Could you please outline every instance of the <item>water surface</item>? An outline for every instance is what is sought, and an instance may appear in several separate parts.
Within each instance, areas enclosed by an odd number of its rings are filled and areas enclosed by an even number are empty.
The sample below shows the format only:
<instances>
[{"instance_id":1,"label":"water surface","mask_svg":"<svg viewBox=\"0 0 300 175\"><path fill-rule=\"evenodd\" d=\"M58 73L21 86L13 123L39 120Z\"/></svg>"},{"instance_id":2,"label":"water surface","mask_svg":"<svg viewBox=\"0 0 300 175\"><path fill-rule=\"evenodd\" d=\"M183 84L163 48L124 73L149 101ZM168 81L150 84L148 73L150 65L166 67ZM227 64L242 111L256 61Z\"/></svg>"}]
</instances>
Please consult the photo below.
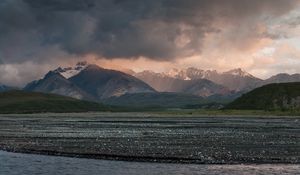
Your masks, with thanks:
<instances>
[{"instance_id":1,"label":"water surface","mask_svg":"<svg viewBox=\"0 0 300 175\"><path fill-rule=\"evenodd\" d=\"M208 165L186 164L175 164L153 163L128 162L122 161L112 161L88 159L73 158L28 154L12 153L0 151L0 175L57 175L90 175L94 174L109 175L116 175L120 174L125 175L157 175L166 174L179 175L183 174L216 175L220 174L229 175L234 175L273 174L279 175L290 174L299 174L300 170L300 165L267 164L265 165Z\"/></svg>"}]
</instances>

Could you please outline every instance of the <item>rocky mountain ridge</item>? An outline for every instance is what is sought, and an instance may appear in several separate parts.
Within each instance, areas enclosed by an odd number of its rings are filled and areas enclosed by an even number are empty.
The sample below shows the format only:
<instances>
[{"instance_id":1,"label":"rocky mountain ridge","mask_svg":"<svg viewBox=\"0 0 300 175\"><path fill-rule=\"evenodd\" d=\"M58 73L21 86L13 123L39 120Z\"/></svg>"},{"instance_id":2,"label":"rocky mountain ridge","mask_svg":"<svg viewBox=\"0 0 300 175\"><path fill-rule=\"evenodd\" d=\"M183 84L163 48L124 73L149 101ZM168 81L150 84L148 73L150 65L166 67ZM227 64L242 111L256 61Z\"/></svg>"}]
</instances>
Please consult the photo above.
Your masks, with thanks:
<instances>
[{"instance_id":1,"label":"rocky mountain ridge","mask_svg":"<svg viewBox=\"0 0 300 175\"><path fill-rule=\"evenodd\" d=\"M59 68L49 72L41 79L31 82L23 89L27 91L50 93L68 96L79 99L83 99L87 100L98 101L104 98L108 98L114 96L120 96L126 93L153 92L156 91L151 87L142 81L130 75L118 71L105 69L93 64L86 64L85 61L77 64L74 68Z\"/></svg>"}]
</instances>

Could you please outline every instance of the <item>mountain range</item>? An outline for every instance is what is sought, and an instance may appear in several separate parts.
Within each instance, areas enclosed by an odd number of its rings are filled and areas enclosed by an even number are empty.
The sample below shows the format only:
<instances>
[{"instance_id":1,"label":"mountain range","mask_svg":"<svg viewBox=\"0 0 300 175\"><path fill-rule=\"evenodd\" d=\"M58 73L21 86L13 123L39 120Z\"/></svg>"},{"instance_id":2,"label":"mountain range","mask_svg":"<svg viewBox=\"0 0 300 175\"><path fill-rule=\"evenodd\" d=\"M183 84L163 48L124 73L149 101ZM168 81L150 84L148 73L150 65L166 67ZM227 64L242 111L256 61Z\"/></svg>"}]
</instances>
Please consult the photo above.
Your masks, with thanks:
<instances>
[{"instance_id":1,"label":"mountain range","mask_svg":"<svg viewBox=\"0 0 300 175\"><path fill-rule=\"evenodd\" d=\"M209 99L209 101L224 101L228 102L237 98L243 94L263 85L274 83L295 82L300 82L300 74L279 74L271 77L265 80L260 79L252 75L241 69L235 69L221 73L215 70L203 70L191 67L186 69L173 69L167 72L158 73L147 70L137 73L131 70L124 72L102 68L94 64L90 64L86 62L78 62L75 66L64 68L60 67L54 70L49 71L44 77L27 84L24 89L25 91L49 93L62 95L85 100L101 102L108 102L112 104L122 104L126 105L128 98L133 102L135 98L142 103L149 104L153 104L160 95L166 103L169 103L167 99L184 99L184 105L195 105L195 103L190 104L188 99L193 102L198 101L208 101L202 99ZM0 85L0 92L12 89L10 86ZM164 103L163 100L157 100L161 103ZM183 96L184 93L188 96ZM143 98L146 100L141 100Z\"/></svg>"},{"instance_id":2,"label":"mountain range","mask_svg":"<svg viewBox=\"0 0 300 175\"><path fill-rule=\"evenodd\" d=\"M119 71L104 69L96 65L92 64L88 64L85 62L79 62L73 69L72 67L66 68L59 68L55 70L48 72L42 79L34 81L28 84L24 89L26 91L42 92L47 93L51 93L68 96L75 98L80 99L95 101L100 101L105 98L108 98L114 96L120 96L129 93L151 92L155 92L155 90L147 84L140 80L132 76Z\"/></svg>"},{"instance_id":3,"label":"mountain range","mask_svg":"<svg viewBox=\"0 0 300 175\"><path fill-rule=\"evenodd\" d=\"M173 91L174 86L170 86L170 82L172 85L172 82L182 80L179 84L184 83L188 84L192 81L202 80L205 79L230 90L226 92L247 92L258 87L268 84L275 83L298 82L300 81L300 74L295 74L291 75L282 73L271 77L265 80L258 78L243 70L239 68L224 72L221 73L215 70L204 70L191 67L186 69L173 69L167 72L157 73L148 70L141 72L132 74L133 75L149 84L158 91Z\"/></svg>"},{"instance_id":4,"label":"mountain range","mask_svg":"<svg viewBox=\"0 0 300 175\"><path fill-rule=\"evenodd\" d=\"M236 69L221 73L220 73L215 70L211 71L212 70L203 70L191 67L186 69L178 70L180 69L172 69L170 72L156 73L149 71L144 71L139 73L135 73L134 76L135 76L149 84L159 91L167 91L171 90L167 84L163 84L159 81L164 81L166 80L171 81L183 80L182 82L186 82L201 80L205 79L222 86L230 91L245 91L253 88L264 80L257 78L252 75L241 69Z\"/></svg>"},{"instance_id":5,"label":"mountain range","mask_svg":"<svg viewBox=\"0 0 300 175\"><path fill-rule=\"evenodd\" d=\"M223 95L230 94L231 91L227 88L223 86L206 79L196 79L186 80L182 78L176 78L165 74L157 73L150 71L139 72L133 75L147 83L151 86L156 90L160 92L171 92L186 93L204 97L206 97L217 94L221 94Z\"/></svg>"}]
</instances>

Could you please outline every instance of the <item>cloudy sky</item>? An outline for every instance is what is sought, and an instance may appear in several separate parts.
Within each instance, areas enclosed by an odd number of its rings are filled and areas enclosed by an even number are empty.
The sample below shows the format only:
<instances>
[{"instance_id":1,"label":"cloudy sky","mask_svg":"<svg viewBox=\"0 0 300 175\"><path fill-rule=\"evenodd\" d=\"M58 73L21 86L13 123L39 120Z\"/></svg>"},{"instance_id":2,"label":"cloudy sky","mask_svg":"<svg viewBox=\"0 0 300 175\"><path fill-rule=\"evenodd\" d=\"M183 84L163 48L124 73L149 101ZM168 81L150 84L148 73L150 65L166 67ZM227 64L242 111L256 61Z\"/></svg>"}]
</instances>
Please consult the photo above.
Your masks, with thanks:
<instances>
[{"instance_id":1,"label":"cloudy sky","mask_svg":"<svg viewBox=\"0 0 300 175\"><path fill-rule=\"evenodd\" d=\"M27 82L41 77L50 69L75 63L80 60L88 60L106 68L142 70L149 69L156 71L165 71L174 67L183 68L192 66L204 69L215 69L222 71L240 67L261 78L266 78L274 74L282 72L291 73L300 73L300 0L0 0L0 83L21 86Z\"/></svg>"}]
</instances>

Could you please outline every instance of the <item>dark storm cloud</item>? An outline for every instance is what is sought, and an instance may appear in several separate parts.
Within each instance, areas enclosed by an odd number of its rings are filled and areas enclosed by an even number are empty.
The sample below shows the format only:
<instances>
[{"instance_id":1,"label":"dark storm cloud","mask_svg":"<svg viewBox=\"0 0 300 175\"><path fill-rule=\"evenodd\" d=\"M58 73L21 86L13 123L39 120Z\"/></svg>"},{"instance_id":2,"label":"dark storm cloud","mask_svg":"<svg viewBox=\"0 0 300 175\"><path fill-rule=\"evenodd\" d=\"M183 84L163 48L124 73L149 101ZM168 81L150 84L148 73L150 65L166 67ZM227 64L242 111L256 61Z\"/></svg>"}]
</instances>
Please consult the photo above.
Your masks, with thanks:
<instances>
[{"instance_id":1,"label":"dark storm cloud","mask_svg":"<svg viewBox=\"0 0 300 175\"><path fill-rule=\"evenodd\" d=\"M51 11L75 11L86 10L94 6L94 0L23 0L27 3L32 7L36 9Z\"/></svg>"},{"instance_id":2,"label":"dark storm cloud","mask_svg":"<svg viewBox=\"0 0 300 175\"><path fill-rule=\"evenodd\" d=\"M249 32L256 33L248 28L265 19L279 16L289 11L299 4L299 0L1 0L0 5L0 58L4 63L19 62L29 60L37 62L49 61L49 59L61 58L67 54L83 56L87 54L95 54L108 59L115 58L135 58L141 56L156 60L165 60L200 54L205 34L221 32L225 27L236 25L242 30L246 31L245 37L259 36L259 34L248 34Z\"/></svg>"}]
</instances>

